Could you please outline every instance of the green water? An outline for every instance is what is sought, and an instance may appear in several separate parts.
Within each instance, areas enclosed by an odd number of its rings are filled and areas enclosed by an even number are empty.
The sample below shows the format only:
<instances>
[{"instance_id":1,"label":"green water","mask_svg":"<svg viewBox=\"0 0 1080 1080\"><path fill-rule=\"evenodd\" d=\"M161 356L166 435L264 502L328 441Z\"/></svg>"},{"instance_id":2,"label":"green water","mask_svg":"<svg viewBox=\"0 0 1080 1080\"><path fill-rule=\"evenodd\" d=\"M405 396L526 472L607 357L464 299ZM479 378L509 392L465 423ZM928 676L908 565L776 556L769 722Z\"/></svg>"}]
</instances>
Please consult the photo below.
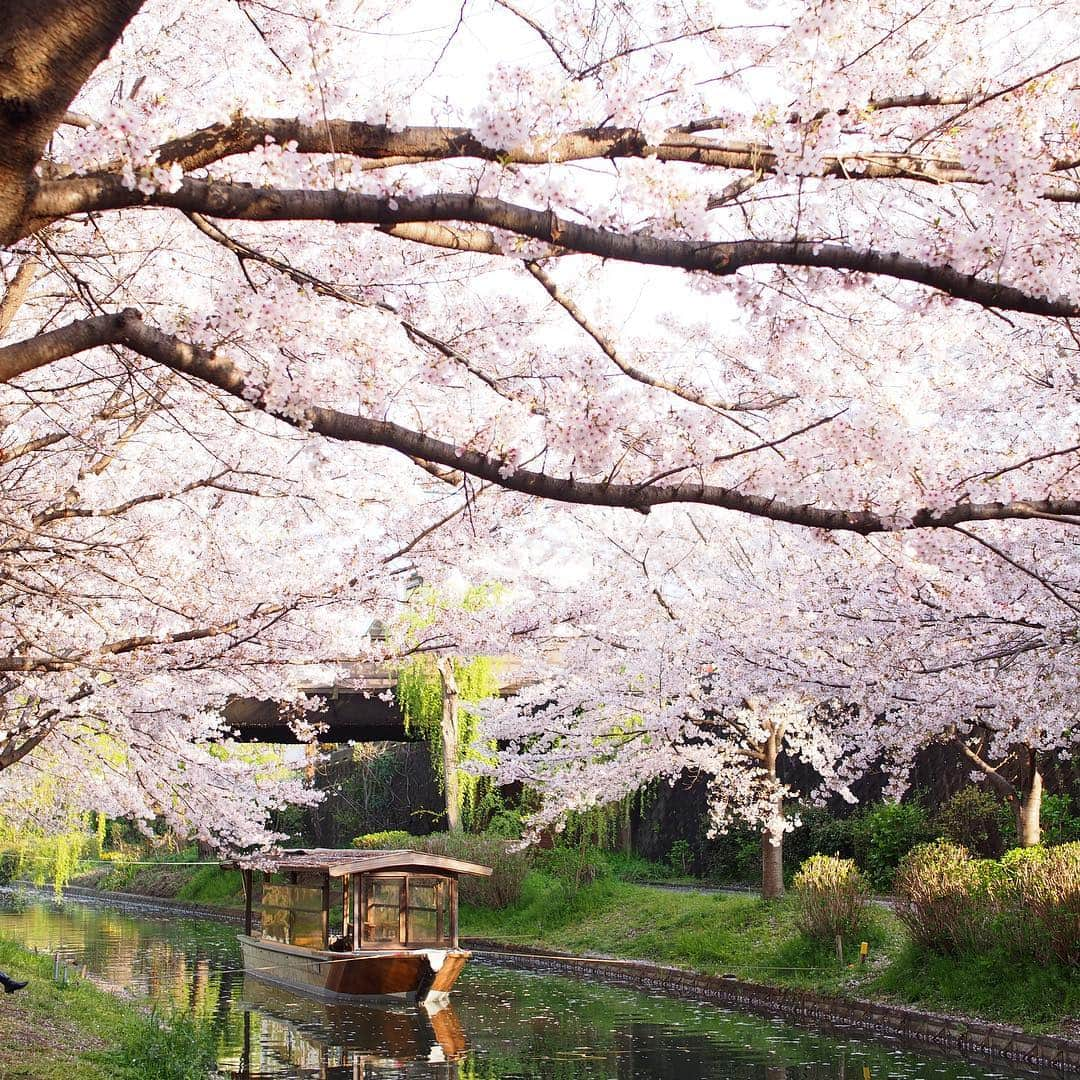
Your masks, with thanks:
<instances>
[{"instance_id":1,"label":"green water","mask_svg":"<svg viewBox=\"0 0 1080 1080\"><path fill-rule=\"evenodd\" d=\"M458 981L450 1007L432 1016L415 1007L383 1008L330 1004L242 977L234 927L206 920L71 901L58 905L36 896L31 902L0 892L0 935L48 953L59 953L107 985L138 990L158 1000L191 1009L212 1022L218 1035L220 1071L224 1077L324 1080L400 1077L482 1080L540 1078L555 1080L916 1080L980 1080L1031 1076L1025 1072L975 1066L856 1037L827 1036L708 1004L682 1001L562 977L511 971L475 958Z\"/></svg>"}]
</instances>

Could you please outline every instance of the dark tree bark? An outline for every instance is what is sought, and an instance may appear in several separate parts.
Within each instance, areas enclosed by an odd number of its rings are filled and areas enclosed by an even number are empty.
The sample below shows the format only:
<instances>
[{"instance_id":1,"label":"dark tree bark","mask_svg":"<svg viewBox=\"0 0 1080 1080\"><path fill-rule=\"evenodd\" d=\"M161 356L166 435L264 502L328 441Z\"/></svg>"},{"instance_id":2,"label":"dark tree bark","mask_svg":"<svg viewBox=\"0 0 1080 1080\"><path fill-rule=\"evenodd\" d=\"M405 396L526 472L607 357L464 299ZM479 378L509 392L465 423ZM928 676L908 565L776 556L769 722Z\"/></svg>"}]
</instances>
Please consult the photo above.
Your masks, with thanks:
<instances>
[{"instance_id":1,"label":"dark tree bark","mask_svg":"<svg viewBox=\"0 0 1080 1080\"><path fill-rule=\"evenodd\" d=\"M119 37L125 26L141 5L142 0L6 0L0 6L0 244L9 244L21 234L28 209L37 189L35 170L50 139L76 94Z\"/></svg>"},{"instance_id":2,"label":"dark tree bark","mask_svg":"<svg viewBox=\"0 0 1080 1080\"><path fill-rule=\"evenodd\" d=\"M534 497L577 504L626 508L646 514L653 506L677 503L710 505L768 519L822 529L868 534L906 529L942 528L979 520L1061 519L1072 525L1080 518L1080 499L1017 500L1011 503L961 503L944 509L914 508L909 520L897 525L870 511L785 503L774 498L690 480L677 483L650 482L628 483L589 481L521 468L508 473L503 459L460 447L398 424L312 405L300 416L280 416L281 421L338 440L390 447L418 462L440 465ZM129 309L116 314L96 316L0 348L0 381L7 381L68 356L106 344L122 345L167 367L210 384L257 408L266 409L260 389L248 386L242 373L224 356L163 333L145 324L138 311ZM1022 647L1022 651L1043 647L1041 638ZM5 668L0 657L1 670L27 670L22 666Z\"/></svg>"}]
</instances>

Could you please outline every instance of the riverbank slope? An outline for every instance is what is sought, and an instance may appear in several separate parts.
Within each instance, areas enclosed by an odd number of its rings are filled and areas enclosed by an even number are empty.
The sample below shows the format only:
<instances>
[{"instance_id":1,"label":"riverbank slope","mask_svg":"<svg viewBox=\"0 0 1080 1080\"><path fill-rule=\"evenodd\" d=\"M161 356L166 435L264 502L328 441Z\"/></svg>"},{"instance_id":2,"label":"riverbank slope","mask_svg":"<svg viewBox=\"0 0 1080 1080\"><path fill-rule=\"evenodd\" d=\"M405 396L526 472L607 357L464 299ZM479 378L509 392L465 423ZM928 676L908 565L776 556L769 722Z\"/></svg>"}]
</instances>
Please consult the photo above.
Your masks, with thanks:
<instances>
[{"instance_id":1,"label":"riverbank slope","mask_svg":"<svg viewBox=\"0 0 1080 1080\"><path fill-rule=\"evenodd\" d=\"M55 981L52 958L31 953L14 943L0 939L0 968L16 979L28 981L25 989L4 996L0 1005L0 1076L5 1080L185 1080L204 1080L214 1063L212 1036L197 1024L184 1018L166 1018L148 1011L134 1000L128 1002L77 977L66 982Z\"/></svg>"}]
</instances>

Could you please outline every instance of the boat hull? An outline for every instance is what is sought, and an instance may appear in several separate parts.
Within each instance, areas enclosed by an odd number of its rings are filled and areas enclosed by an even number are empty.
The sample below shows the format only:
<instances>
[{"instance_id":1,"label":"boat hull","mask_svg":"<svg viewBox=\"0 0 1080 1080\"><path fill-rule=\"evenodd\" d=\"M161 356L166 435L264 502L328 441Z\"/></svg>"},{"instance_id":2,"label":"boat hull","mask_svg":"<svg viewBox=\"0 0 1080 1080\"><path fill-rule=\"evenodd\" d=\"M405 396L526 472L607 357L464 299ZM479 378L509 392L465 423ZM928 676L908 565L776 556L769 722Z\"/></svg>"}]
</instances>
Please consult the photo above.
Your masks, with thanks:
<instances>
[{"instance_id":1,"label":"boat hull","mask_svg":"<svg viewBox=\"0 0 1080 1080\"><path fill-rule=\"evenodd\" d=\"M465 950L395 950L348 953L315 950L239 935L246 974L267 982L302 990L327 998L348 1000L390 998L436 1001L448 993L471 954Z\"/></svg>"}]
</instances>

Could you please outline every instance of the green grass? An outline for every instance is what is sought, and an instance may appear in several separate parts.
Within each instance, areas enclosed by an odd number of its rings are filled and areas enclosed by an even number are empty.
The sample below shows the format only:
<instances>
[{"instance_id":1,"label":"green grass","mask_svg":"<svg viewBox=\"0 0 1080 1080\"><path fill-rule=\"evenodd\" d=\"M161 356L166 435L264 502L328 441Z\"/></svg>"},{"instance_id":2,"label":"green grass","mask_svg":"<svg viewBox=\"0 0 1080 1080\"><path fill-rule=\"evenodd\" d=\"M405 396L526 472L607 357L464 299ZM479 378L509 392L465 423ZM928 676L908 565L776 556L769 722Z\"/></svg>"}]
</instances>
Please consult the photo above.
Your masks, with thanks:
<instances>
[{"instance_id":1,"label":"green grass","mask_svg":"<svg viewBox=\"0 0 1080 1080\"><path fill-rule=\"evenodd\" d=\"M204 1080L213 1065L213 1039L209 1029L189 1019L148 1013L136 1003L125 1002L79 978L64 986L53 982L52 958L32 954L14 943L0 940L0 967L14 977L28 981L28 987L5 999L0 1007L0 1077L9 1080Z\"/></svg>"},{"instance_id":2,"label":"green grass","mask_svg":"<svg viewBox=\"0 0 1080 1080\"><path fill-rule=\"evenodd\" d=\"M822 946L805 939L796 929L794 904L788 900L766 903L757 899L660 890L604 878L580 889L536 871L527 876L519 903L500 911L462 906L462 934L582 953L647 960L717 974L732 974L750 980L846 993L873 976L874 966L852 968L838 963L834 945ZM864 926L854 930L845 943L845 957L856 958L859 939L869 941L875 959L882 948L895 948L901 930L893 917L883 909L871 909Z\"/></svg>"},{"instance_id":3,"label":"green grass","mask_svg":"<svg viewBox=\"0 0 1080 1080\"><path fill-rule=\"evenodd\" d=\"M845 964L838 962L834 946L809 941L797 928L794 899L767 902L752 898L661 890L605 878L578 889L545 873L533 872L526 878L520 902L501 910L461 906L462 935L583 954L635 959L826 993L906 1002L931 1010L952 1012L1042 1030L1080 1014L1080 978L1062 966L1015 962L1001 955L959 959L934 956L912 946L904 928L887 908L871 906L864 925L844 940ZM868 964L854 964L860 939L870 943Z\"/></svg>"},{"instance_id":4,"label":"green grass","mask_svg":"<svg viewBox=\"0 0 1080 1080\"><path fill-rule=\"evenodd\" d=\"M216 866L203 866L196 869L192 875L175 895L178 899L201 904L221 906L242 906L244 902L243 882L241 872L236 870L225 870Z\"/></svg>"},{"instance_id":5,"label":"green grass","mask_svg":"<svg viewBox=\"0 0 1080 1080\"><path fill-rule=\"evenodd\" d=\"M1000 951L970 957L946 957L906 944L886 971L875 981L874 988L907 1002L934 1010L957 1012L1018 1024L1029 1030L1046 1030L1062 1020L1080 1015L1080 975L1061 964L1014 960Z\"/></svg>"}]
</instances>

